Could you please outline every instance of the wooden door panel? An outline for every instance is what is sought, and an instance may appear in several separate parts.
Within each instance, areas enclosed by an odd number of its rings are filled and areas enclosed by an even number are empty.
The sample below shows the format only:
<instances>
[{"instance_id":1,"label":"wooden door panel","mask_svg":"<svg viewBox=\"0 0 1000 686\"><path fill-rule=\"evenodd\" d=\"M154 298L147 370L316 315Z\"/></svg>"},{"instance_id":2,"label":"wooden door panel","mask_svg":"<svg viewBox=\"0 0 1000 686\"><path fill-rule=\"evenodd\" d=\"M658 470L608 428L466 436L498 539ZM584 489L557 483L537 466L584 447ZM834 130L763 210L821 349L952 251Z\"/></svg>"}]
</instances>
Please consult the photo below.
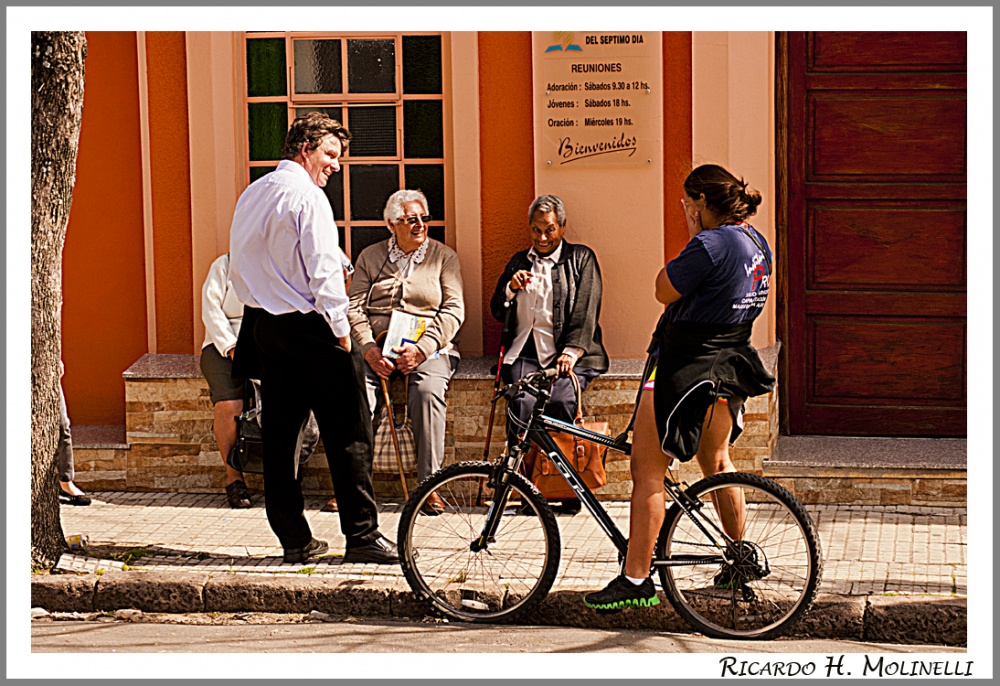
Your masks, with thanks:
<instances>
[{"instance_id":1,"label":"wooden door panel","mask_svg":"<svg viewBox=\"0 0 1000 686\"><path fill-rule=\"evenodd\" d=\"M967 279L965 34L958 33L820 33L786 33L779 41L779 127L781 159L778 189L782 224L779 228L779 283L784 283L779 334L786 343L782 370L782 406L788 409L786 429L793 433L893 436L954 436L966 433L966 287Z\"/></svg>"},{"instance_id":2,"label":"wooden door panel","mask_svg":"<svg viewBox=\"0 0 1000 686\"><path fill-rule=\"evenodd\" d=\"M964 292L966 280L965 249L965 207L937 208L914 206L888 207L856 202L834 205L819 202L810 204L808 223L809 268L807 274L807 289L870 289L893 288L909 290L946 289L955 292Z\"/></svg>"},{"instance_id":3,"label":"wooden door panel","mask_svg":"<svg viewBox=\"0 0 1000 686\"><path fill-rule=\"evenodd\" d=\"M811 317L826 315L885 315L936 317L947 319L966 319L966 294L886 291L880 292L841 291L810 291L808 299L802 312L803 323Z\"/></svg>"},{"instance_id":4,"label":"wooden door panel","mask_svg":"<svg viewBox=\"0 0 1000 686\"><path fill-rule=\"evenodd\" d=\"M812 34L809 64L811 70L834 71L879 71L924 70L942 71L949 70L966 71L966 34L962 32L853 32L835 33L819 32Z\"/></svg>"},{"instance_id":5,"label":"wooden door panel","mask_svg":"<svg viewBox=\"0 0 1000 686\"><path fill-rule=\"evenodd\" d=\"M809 395L810 401L874 406L897 407L902 399L907 404L964 407L965 385L964 373L965 351L965 322L915 321L904 323L890 317L814 318L811 322L813 358L817 362Z\"/></svg>"},{"instance_id":6,"label":"wooden door panel","mask_svg":"<svg viewBox=\"0 0 1000 686\"><path fill-rule=\"evenodd\" d=\"M951 409L930 407L924 408L893 408L850 405L824 404L820 405L808 404L802 409L802 422L810 428L807 433L824 435L898 437L909 436L948 436L955 437L967 435L966 408Z\"/></svg>"},{"instance_id":7,"label":"wooden door panel","mask_svg":"<svg viewBox=\"0 0 1000 686\"><path fill-rule=\"evenodd\" d=\"M921 97L915 92L907 95L874 93L867 97L823 93L810 97L810 117L812 130L810 176L856 176L933 177L952 176L964 179L965 165L965 137L966 105L964 97Z\"/></svg>"}]
</instances>

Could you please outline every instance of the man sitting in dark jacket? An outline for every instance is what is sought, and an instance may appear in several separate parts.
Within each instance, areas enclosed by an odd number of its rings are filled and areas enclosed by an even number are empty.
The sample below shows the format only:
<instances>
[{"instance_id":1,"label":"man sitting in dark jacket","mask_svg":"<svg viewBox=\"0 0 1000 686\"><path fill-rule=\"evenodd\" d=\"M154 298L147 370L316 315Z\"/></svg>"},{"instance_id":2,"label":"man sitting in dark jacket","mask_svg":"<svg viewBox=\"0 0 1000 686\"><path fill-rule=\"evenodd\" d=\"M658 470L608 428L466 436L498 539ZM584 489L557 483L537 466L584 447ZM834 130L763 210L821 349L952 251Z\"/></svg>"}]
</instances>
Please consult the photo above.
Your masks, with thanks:
<instances>
[{"instance_id":1,"label":"man sitting in dark jacket","mask_svg":"<svg viewBox=\"0 0 1000 686\"><path fill-rule=\"evenodd\" d=\"M491 301L491 310L495 318L503 322L509 302L511 322L503 347L507 350L500 375L507 384L537 370L555 368L559 373L546 414L572 423L576 409L576 394L568 374L575 374L583 391L593 378L608 370L608 357L603 345L599 321L602 293L602 279L596 256L589 247L564 241L566 215L563 202L557 196L543 195L532 201L528 216L533 248L515 253L499 279ZM522 393L510 400L510 411L517 419L517 426L508 425L508 445L516 443L516 433L528 424L535 400L532 396ZM562 512L573 513L580 511L580 501L575 498L562 503Z\"/></svg>"}]
</instances>

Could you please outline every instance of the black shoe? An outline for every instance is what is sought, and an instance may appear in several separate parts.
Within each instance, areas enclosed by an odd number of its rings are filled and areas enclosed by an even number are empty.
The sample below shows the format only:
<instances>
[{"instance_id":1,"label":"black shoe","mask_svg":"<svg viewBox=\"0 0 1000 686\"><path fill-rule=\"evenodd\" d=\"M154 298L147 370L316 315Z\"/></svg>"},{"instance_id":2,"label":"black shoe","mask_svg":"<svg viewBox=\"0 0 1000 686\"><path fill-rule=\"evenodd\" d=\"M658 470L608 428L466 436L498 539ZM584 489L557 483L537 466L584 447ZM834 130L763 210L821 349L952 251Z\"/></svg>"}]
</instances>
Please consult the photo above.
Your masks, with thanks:
<instances>
[{"instance_id":1,"label":"black shoe","mask_svg":"<svg viewBox=\"0 0 1000 686\"><path fill-rule=\"evenodd\" d=\"M228 502L230 507L236 509L251 508L250 494L244 481L240 480L236 480L226 486L226 493Z\"/></svg>"},{"instance_id":2,"label":"black shoe","mask_svg":"<svg viewBox=\"0 0 1000 686\"><path fill-rule=\"evenodd\" d=\"M312 538L308 544L303 548L285 548L283 559L284 563L294 564L304 562L311 557L323 555L328 552L329 548L327 543L318 539Z\"/></svg>"},{"instance_id":3,"label":"black shoe","mask_svg":"<svg viewBox=\"0 0 1000 686\"><path fill-rule=\"evenodd\" d=\"M560 513L570 515L576 515L582 510L582 502L578 499L564 500L562 501L556 510Z\"/></svg>"},{"instance_id":4,"label":"black shoe","mask_svg":"<svg viewBox=\"0 0 1000 686\"><path fill-rule=\"evenodd\" d=\"M343 563L361 563L394 564L399 562L398 551L394 544L379 533L377 538L367 544L357 547L346 549Z\"/></svg>"},{"instance_id":5,"label":"black shoe","mask_svg":"<svg viewBox=\"0 0 1000 686\"><path fill-rule=\"evenodd\" d=\"M67 493L60 488L59 491L59 502L62 504L66 504L76 506L86 506L90 505L92 501L91 498L83 494L76 495Z\"/></svg>"},{"instance_id":6,"label":"black shoe","mask_svg":"<svg viewBox=\"0 0 1000 686\"><path fill-rule=\"evenodd\" d=\"M618 613L627 607L650 607L660 604L652 579L647 577L642 584L637 586L621 575L610 582L605 589L584 595L584 602L586 606L604 613Z\"/></svg>"}]
</instances>

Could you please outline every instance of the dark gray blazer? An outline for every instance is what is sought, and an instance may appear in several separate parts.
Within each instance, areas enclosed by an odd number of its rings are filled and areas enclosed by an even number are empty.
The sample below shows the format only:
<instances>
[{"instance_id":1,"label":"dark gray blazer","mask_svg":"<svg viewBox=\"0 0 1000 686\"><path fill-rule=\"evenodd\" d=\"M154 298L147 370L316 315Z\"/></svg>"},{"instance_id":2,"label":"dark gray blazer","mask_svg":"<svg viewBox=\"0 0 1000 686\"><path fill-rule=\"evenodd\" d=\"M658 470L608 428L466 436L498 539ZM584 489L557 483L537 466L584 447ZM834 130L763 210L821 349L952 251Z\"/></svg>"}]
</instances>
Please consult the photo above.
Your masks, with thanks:
<instances>
[{"instance_id":1,"label":"dark gray blazer","mask_svg":"<svg viewBox=\"0 0 1000 686\"><path fill-rule=\"evenodd\" d=\"M570 346L584 350L584 354L575 365L602 373L608 370L609 361L603 343L599 319L602 295L602 279L595 253L587 246L571 243L563 240L561 256L553 271L553 333L557 350ZM496 286L490 305L493 316L502 323L505 315L506 287L517 270L531 270L532 264L528 257L528 249L515 254L508 263ZM517 299L512 304L510 329L503 343L505 349L509 347L516 334L515 330Z\"/></svg>"}]
</instances>

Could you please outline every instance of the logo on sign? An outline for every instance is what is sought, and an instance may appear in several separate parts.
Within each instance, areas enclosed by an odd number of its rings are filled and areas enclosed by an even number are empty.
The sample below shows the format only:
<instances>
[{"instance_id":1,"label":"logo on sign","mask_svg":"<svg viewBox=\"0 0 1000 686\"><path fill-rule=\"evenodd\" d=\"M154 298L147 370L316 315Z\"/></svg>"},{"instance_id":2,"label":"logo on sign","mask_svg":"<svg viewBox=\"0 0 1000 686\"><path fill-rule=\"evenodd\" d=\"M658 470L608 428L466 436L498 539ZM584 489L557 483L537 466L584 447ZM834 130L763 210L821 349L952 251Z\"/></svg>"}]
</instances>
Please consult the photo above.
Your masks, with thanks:
<instances>
[{"instance_id":1,"label":"logo on sign","mask_svg":"<svg viewBox=\"0 0 1000 686\"><path fill-rule=\"evenodd\" d=\"M555 42L547 47L545 51L546 53L558 51L566 52L567 51L575 51L582 52L583 48L579 45L574 43L574 34L571 32L558 31L553 33L553 38Z\"/></svg>"}]
</instances>

